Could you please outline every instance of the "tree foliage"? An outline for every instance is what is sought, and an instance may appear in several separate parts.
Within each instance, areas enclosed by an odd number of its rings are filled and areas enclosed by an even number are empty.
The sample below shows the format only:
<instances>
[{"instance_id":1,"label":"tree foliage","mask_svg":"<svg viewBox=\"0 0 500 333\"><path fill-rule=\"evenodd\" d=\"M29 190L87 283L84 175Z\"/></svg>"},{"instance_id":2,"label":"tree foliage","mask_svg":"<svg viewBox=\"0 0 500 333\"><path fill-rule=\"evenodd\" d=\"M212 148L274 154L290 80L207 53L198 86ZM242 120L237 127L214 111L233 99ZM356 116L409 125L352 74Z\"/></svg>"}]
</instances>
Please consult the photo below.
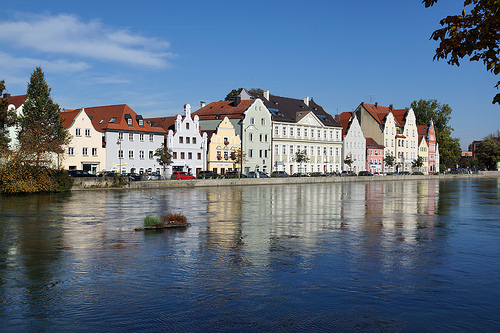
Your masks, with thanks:
<instances>
[{"instance_id":1,"label":"tree foliage","mask_svg":"<svg viewBox=\"0 0 500 333\"><path fill-rule=\"evenodd\" d=\"M236 151L232 151L230 154L231 161L232 160L233 160L235 164L240 166L240 170L242 169L242 165L245 161L246 163L246 154L242 151L241 147L238 147Z\"/></svg>"},{"instance_id":2,"label":"tree foliage","mask_svg":"<svg viewBox=\"0 0 500 333\"><path fill-rule=\"evenodd\" d=\"M439 145L440 165L449 168L455 167L460 157L461 150L459 138L451 138L452 131L455 130L448 124L451 119L452 108L447 104L442 104L435 100L421 100L417 101L415 100L410 104L415 114L417 125L429 125L431 120L433 121L436 134L436 140Z\"/></svg>"},{"instance_id":3,"label":"tree foliage","mask_svg":"<svg viewBox=\"0 0 500 333\"><path fill-rule=\"evenodd\" d=\"M225 97L225 101L230 101L234 100L234 98L240 94L243 89L244 88L237 88L239 89L234 89Z\"/></svg>"},{"instance_id":4,"label":"tree foliage","mask_svg":"<svg viewBox=\"0 0 500 333\"><path fill-rule=\"evenodd\" d=\"M51 90L45 80L43 70L38 66L31 76L28 86L26 99L23 105L23 113L19 118L19 123L20 129L18 134L18 138L20 145L19 149L25 160L30 161L38 165L39 163L48 164L52 159L51 153L62 153L64 145L68 144L70 140L69 132L64 128L59 105L54 103L50 95Z\"/></svg>"},{"instance_id":5,"label":"tree foliage","mask_svg":"<svg viewBox=\"0 0 500 333\"><path fill-rule=\"evenodd\" d=\"M486 67L486 69L496 75L500 73L499 45L500 37L500 2L497 0L464 0L464 9L460 15L456 15L448 16L440 21L442 28L437 30L432 33L431 38L440 42L439 46L436 50L434 60L447 59L448 64L459 66L460 64L459 60L469 56L470 61L482 61ZM426 7L432 6L439 0L422 0ZM500 104L500 93L494 97L493 102ZM472 5L470 12L468 14L465 8ZM498 81L495 87L499 87L500 81Z\"/></svg>"},{"instance_id":6,"label":"tree foliage","mask_svg":"<svg viewBox=\"0 0 500 333\"><path fill-rule=\"evenodd\" d=\"M158 158L155 160L165 169L166 167L172 163L172 157L173 159L172 151L171 149L166 147L164 143L162 143L162 146L155 151L154 156Z\"/></svg>"},{"instance_id":7,"label":"tree foliage","mask_svg":"<svg viewBox=\"0 0 500 333\"><path fill-rule=\"evenodd\" d=\"M9 149L10 138L8 136L6 131L6 127L15 125L16 119L16 112L13 110L8 110L9 98L3 98L3 92L5 89L5 82L3 79L0 83L0 154L6 153Z\"/></svg>"},{"instance_id":8,"label":"tree foliage","mask_svg":"<svg viewBox=\"0 0 500 333\"><path fill-rule=\"evenodd\" d=\"M392 168L395 164L396 160L396 157L390 153L384 157L384 163L388 168Z\"/></svg>"},{"instance_id":9,"label":"tree foliage","mask_svg":"<svg viewBox=\"0 0 500 333\"><path fill-rule=\"evenodd\" d=\"M480 164L483 165L490 170L496 170L496 163L500 161L500 138L493 138L489 137L482 141L478 146L475 152L477 158Z\"/></svg>"},{"instance_id":10,"label":"tree foliage","mask_svg":"<svg viewBox=\"0 0 500 333\"><path fill-rule=\"evenodd\" d=\"M422 156L418 156L415 160L412 161L412 168L417 168L420 172L420 168L423 166L424 162Z\"/></svg>"},{"instance_id":11,"label":"tree foliage","mask_svg":"<svg viewBox=\"0 0 500 333\"><path fill-rule=\"evenodd\" d=\"M349 168L350 171L351 169L351 167L354 162L354 160L351 153L349 153L344 160L344 164L346 164Z\"/></svg>"}]
</instances>

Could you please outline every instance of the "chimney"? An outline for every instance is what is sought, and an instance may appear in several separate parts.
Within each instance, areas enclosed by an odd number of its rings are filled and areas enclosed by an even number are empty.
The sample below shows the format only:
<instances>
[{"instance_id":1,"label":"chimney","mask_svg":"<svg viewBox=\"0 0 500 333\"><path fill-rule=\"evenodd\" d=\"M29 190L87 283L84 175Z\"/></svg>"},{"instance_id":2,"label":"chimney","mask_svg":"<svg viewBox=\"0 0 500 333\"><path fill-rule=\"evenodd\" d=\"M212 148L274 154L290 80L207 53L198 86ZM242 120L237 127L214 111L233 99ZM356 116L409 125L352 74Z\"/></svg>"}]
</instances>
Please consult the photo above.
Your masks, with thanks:
<instances>
[{"instance_id":1,"label":"chimney","mask_svg":"<svg viewBox=\"0 0 500 333\"><path fill-rule=\"evenodd\" d=\"M304 97L304 102L308 107L309 105L309 97Z\"/></svg>"},{"instance_id":2,"label":"chimney","mask_svg":"<svg viewBox=\"0 0 500 333\"><path fill-rule=\"evenodd\" d=\"M239 95L237 95L234 99L234 107L238 106L240 104L241 100L241 96Z\"/></svg>"},{"instance_id":3,"label":"chimney","mask_svg":"<svg viewBox=\"0 0 500 333\"><path fill-rule=\"evenodd\" d=\"M269 90L265 90L263 94L263 96L268 102L269 100L270 95Z\"/></svg>"},{"instance_id":4,"label":"chimney","mask_svg":"<svg viewBox=\"0 0 500 333\"><path fill-rule=\"evenodd\" d=\"M11 97L12 96L8 93L4 93L3 96L3 98L7 98L7 99Z\"/></svg>"},{"instance_id":5,"label":"chimney","mask_svg":"<svg viewBox=\"0 0 500 333\"><path fill-rule=\"evenodd\" d=\"M378 102L375 102L375 108L378 108Z\"/></svg>"},{"instance_id":6,"label":"chimney","mask_svg":"<svg viewBox=\"0 0 500 333\"><path fill-rule=\"evenodd\" d=\"M200 108L202 108L206 106L206 102L204 101L200 101Z\"/></svg>"},{"instance_id":7,"label":"chimney","mask_svg":"<svg viewBox=\"0 0 500 333\"><path fill-rule=\"evenodd\" d=\"M393 104L390 104L389 108L391 112L392 110L393 112Z\"/></svg>"}]
</instances>

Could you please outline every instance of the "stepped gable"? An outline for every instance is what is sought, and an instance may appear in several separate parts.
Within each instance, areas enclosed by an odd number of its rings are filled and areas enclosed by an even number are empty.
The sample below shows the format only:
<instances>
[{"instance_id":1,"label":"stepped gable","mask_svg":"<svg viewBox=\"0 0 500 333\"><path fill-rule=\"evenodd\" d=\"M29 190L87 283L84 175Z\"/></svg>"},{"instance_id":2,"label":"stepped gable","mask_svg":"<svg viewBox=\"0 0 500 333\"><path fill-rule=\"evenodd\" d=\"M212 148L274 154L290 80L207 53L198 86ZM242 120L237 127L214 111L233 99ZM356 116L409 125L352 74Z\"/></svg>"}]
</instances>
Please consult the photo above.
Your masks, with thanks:
<instances>
[{"instance_id":1,"label":"stepped gable","mask_svg":"<svg viewBox=\"0 0 500 333\"><path fill-rule=\"evenodd\" d=\"M221 119L221 121L224 117L228 117L230 119L244 119L244 113L250 106L254 101L252 100L243 100L238 103L234 101L222 101L209 103L209 104L192 113L193 116L197 115L200 120Z\"/></svg>"},{"instance_id":2,"label":"stepped gable","mask_svg":"<svg viewBox=\"0 0 500 333\"><path fill-rule=\"evenodd\" d=\"M117 130L153 133L160 133L164 134L166 133L164 129L160 127L152 127L144 120L140 126L139 121L144 119L134 111L126 104L122 104L120 105L116 105L93 107L84 108L85 112L90 118L95 129L100 132L103 132L107 130ZM128 119L132 119L132 124L128 125Z\"/></svg>"}]
</instances>

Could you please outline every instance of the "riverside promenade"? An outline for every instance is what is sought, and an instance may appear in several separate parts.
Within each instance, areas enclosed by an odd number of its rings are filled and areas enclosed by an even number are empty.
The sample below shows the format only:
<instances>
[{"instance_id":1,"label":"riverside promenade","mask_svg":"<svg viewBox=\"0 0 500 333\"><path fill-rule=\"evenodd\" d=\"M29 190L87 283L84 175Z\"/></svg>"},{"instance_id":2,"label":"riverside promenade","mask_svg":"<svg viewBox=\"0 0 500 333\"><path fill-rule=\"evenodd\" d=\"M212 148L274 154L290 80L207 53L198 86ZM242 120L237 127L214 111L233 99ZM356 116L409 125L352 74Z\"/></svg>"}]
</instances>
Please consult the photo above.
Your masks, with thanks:
<instances>
[{"instance_id":1,"label":"riverside promenade","mask_svg":"<svg viewBox=\"0 0 500 333\"><path fill-rule=\"evenodd\" d=\"M500 178L500 171L483 171L476 174L450 174L428 175L402 175L368 176L336 177L297 177L275 178L251 178L229 179L205 179L183 180L161 180L139 181L133 181L121 187L113 187L110 182L99 178L84 178L76 179L72 191L111 189L145 189L178 188L212 187L235 186L277 185L298 184L332 183L353 182L369 182L392 181L434 180L442 180L465 179L469 178L474 179L488 177Z\"/></svg>"}]
</instances>

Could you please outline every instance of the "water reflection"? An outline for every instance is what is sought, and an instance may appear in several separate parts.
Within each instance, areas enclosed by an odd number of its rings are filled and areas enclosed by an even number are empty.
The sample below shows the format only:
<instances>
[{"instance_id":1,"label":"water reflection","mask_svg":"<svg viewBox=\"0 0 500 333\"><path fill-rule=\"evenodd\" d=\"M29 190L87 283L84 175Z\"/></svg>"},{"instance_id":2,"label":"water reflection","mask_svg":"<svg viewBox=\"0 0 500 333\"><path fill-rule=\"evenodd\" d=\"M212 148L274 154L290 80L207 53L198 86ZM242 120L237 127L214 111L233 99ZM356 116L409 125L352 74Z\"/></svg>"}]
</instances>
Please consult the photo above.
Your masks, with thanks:
<instances>
[{"instance_id":1,"label":"water reflection","mask_svg":"<svg viewBox=\"0 0 500 333\"><path fill-rule=\"evenodd\" d=\"M494 288L500 281L498 265L500 233L498 181L429 181L348 183L157 190L76 192L68 195L47 195L24 197L0 197L0 318L0 331L121 331L194 331L227 330L287 331L299 327L304 329L372 331L374 326L383 331L469 329L477 316L481 316L483 327L497 327L498 321L491 316L500 293ZM133 232L146 215L158 216L168 211L184 213L193 226L184 231ZM422 316L428 318L428 323L421 323ZM473 288L474 294L461 292Z\"/></svg>"}]
</instances>

